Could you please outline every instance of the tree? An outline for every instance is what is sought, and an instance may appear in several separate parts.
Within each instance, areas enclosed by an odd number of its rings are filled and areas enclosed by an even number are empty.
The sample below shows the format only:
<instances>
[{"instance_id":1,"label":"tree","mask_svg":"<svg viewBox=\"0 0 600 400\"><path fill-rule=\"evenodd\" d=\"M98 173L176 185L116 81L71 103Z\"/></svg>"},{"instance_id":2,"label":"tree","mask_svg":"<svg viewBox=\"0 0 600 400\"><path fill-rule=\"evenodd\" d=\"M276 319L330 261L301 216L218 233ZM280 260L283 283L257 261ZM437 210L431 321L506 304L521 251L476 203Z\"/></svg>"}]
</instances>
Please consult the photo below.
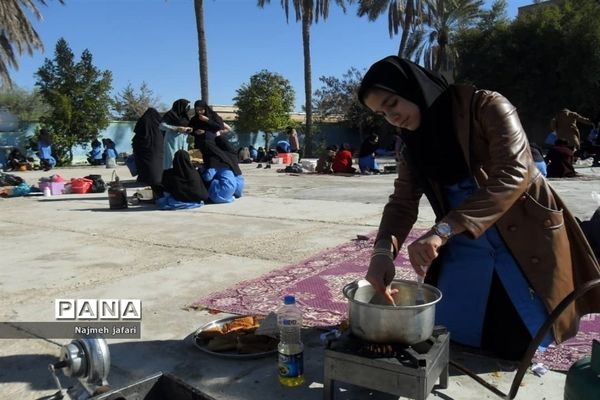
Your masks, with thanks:
<instances>
[{"instance_id":1,"label":"tree","mask_svg":"<svg viewBox=\"0 0 600 400\"><path fill-rule=\"evenodd\" d=\"M397 55L402 57L405 55L406 47L410 31L417 29L422 22L423 10L424 2L420 0L407 0L403 1L395 0L358 0L359 4L357 15L361 17L366 15L370 21L374 21L387 10L388 20L388 29L390 37L394 35L398 34L400 26L402 25L402 30L401 39Z\"/></svg>"},{"instance_id":2,"label":"tree","mask_svg":"<svg viewBox=\"0 0 600 400\"><path fill-rule=\"evenodd\" d=\"M588 116L596 112L600 99L600 24L600 6L596 0L567 1L561 6L549 5L527 13L510 24L499 23L487 29L473 28L459 35L457 44L461 50L458 67L458 79L474 83L480 87L500 91L518 108L520 118L531 140L541 141L549 131L549 120L560 109L566 107Z\"/></svg>"},{"instance_id":3,"label":"tree","mask_svg":"<svg viewBox=\"0 0 600 400\"><path fill-rule=\"evenodd\" d=\"M109 94L112 82L112 74L109 70L101 71L92 64L92 55L86 48L82 53L80 61L75 63L73 54L66 41L62 38L57 42L53 61L46 58L43 65L36 73L37 79L36 84L46 102L52 106L52 111L40 119L43 126L48 128L53 138L53 150L60 164L70 163L72 159L72 146L78 144L85 145L98 136L100 130L108 126L110 114L111 99Z\"/></svg>"},{"instance_id":4,"label":"tree","mask_svg":"<svg viewBox=\"0 0 600 400\"><path fill-rule=\"evenodd\" d=\"M36 17L36 19L41 20L42 16L33 0L2 0L0 3L0 82L9 88L13 85L9 72L9 67L16 69L19 67L17 56L22 55L25 51L31 56L34 50L43 50L43 44L38 34L32 25L24 9L24 8ZM46 5L46 0L38 0L42 5ZM65 0L57 0L63 5Z\"/></svg>"},{"instance_id":5,"label":"tree","mask_svg":"<svg viewBox=\"0 0 600 400\"><path fill-rule=\"evenodd\" d=\"M201 91L201 98L209 105L208 71L208 61L206 39L204 23L204 19L203 0L194 0L196 21L199 52L199 67Z\"/></svg>"},{"instance_id":6,"label":"tree","mask_svg":"<svg viewBox=\"0 0 600 400\"><path fill-rule=\"evenodd\" d=\"M321 16L324 20L328 17L329 7L329 0L281 0L281 4L284 9L287 21L289 21L289 12L290 4L293 5L297 22L301 20L303 44L304 68L305 96L305 111L306 115L305 130L305 145L304 154L308 155L312 155L313 138L312 129L312 69L310 55L310 28L313 21L318 22ZM345 13L345 0L335 0ZM266 3L270 3L270 0L258 0L259 7L264 7Z\"/></svg>"},{"instance_id":7,"label":"tree","mask_svg":"<svg viewBox=\"0 0 600 400\"><path fill-rule=\"evenodd\" d=\"M238 108L235 126L237 131L246 132L256 132L261 131L265 132L265 149L269 148L270 137L273 132L281 130L292 124L290 113L293 109L295 98L295 93L289 81L280 75L266 70L262 70L250 78L249 84L242 85L234 99L234 105Z\"/></svg>"},{"instance_id":8,"label":"tree","mask_svg":"<svg viewBox=\"0 0 600 400\"><path fill-rule=\"evenodd\" d=\"M453 42L454 36L460 31L473 25L482 15L481 8L484 4L483 0L424 0L426 11L422 24L415 30L409 36L406 52L406 56L417 62L423 58L425 67L437 71L449 71L453 70L451 62L455 62L458 56L457 49Z\"/></svg>"},{"instance_id":9,"label":"tree","mask_svg":"<svg viewBox=\"0 0 600 400\"><path fill-rule=\"evenodd\" d=\"M353 66L343 75L341 79L333 76L322 76L318 79L322 82L323 86L315 92L315 98L314 107L318 118L324 118L332 116L340 116L350 127L358 129L361 139L366 132L376 131L381 132L386 129L383 118L373 113L361 105L357 97L357 92L363 77L362 73Z\"/></svg>"},{"instance_id":10,"label":"tree","mask_svg":"<svg viewBox=\"0 0 600 400\"><path fill-rule=\"evenodd\" d=\"M155 96L152 90L148 86L146 82L141 83L138 95L130 83L118 94L113 98L113 109L117 114L119 119L125 121L135 121L140 118L143 113L150 107L158 109L159 98Z\"/></svg>"},{"instance_id":11,"label":"tree","mask_svg":"<svg viewBox=\"0 0 600 400\"><path fill-rule=\"evenodd\" d=\"M18 118L21 123L26 122L38 121L42 116L50 112L51 108L44 100L38 90L27 91L27 90L14 86L10 89L0 91L0 103L10 111L14 115Z\"/></svg>"}]
</instances>

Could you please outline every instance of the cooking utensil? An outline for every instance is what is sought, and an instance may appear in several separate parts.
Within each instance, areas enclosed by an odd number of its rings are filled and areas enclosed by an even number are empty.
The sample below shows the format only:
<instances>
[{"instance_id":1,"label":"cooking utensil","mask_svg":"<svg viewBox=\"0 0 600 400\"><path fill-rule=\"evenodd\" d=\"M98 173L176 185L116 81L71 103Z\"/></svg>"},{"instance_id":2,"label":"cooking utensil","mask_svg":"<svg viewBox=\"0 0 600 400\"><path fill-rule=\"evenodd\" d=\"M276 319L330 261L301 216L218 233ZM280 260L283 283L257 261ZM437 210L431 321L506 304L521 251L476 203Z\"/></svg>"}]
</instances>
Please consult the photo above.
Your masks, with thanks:
<instances>
[{"instance_id":1,"label":"cooking utensil","mask_svg":"<svg viewBox=\"0 0 600 400\"><path fill-rule=\"evenodd\" d=\"M417 305L421 305L425 303L425 300L423 288L424 278L427 271L427 267L424 266L420 266L420 268L423 273L423 275L417 275L417 289L415 297L415 304Z\"/></svg>"},{"instance_id":2,"label":"cooking utensil","mask_svg":"<svg viewBox=\"0 0 600 400\"><path fill-rule=\"evenodd\" d=\"M408 345L423 341L430 337L433 331L435 319L435 305L442 297L442 293L436 288L427 284L423 284L424 304L416 305L415 300L417 285L416 281L401 280L397 279L392 281L391 288L399 290L393 296L396 307L390 305L382 294L376 292L367 280L361 280L350 283L343 288L343 293L349 303L349 323L353 334L365 340L377 343L398 343Z\"/></svg>"},{"instance_id":3,"label":"cooking utensil","mask_svg":"<svg viewBox=\"0 0 600 400\"><path fill-rule=\"evenodd\" d=\"M425 296L423 288L424 281L424 277L421 275L417 275L417 287L415 297L415 305L421 305L425 303Z\"/></svg>"}]
</instances>

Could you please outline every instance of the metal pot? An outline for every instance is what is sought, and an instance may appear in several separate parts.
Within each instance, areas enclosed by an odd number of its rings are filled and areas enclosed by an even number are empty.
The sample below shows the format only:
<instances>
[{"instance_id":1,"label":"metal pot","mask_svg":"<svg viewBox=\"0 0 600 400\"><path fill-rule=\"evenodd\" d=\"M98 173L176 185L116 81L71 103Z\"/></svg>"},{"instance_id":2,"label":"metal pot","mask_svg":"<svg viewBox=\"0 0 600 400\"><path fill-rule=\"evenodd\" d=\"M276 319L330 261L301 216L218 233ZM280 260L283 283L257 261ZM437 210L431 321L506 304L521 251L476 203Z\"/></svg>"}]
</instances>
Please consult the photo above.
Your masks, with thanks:
<instances>
[{"instance_id":1,"label":"metal pot","mask_svg":"<svg viewBox=\"0 0 600 400\"><path fill-rule=\"evenodd\" d=\"M349 303L349 318L350 328L353 334L367 341L386 344L397 343L407 345L418 343L427 339L432 335L435 321L435 305L442 297L441 291L431 285L423 284L425 304L416 305L415 300L417 285L415 281L399 280L393 280L390 288L399 290L394 296L395 306L388 304L384 297L375 291L367 280L359 280L346 285L342 290Z\"/></svg>"}]
</instances>

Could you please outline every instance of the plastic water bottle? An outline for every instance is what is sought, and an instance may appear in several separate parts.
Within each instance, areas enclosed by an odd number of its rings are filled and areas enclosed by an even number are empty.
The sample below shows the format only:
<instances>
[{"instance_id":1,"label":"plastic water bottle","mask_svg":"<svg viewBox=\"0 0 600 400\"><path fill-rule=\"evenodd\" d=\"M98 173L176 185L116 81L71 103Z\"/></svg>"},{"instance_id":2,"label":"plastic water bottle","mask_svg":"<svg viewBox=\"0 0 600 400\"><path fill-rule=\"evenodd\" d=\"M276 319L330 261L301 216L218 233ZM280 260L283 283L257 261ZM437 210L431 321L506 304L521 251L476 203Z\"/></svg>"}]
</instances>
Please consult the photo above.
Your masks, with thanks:
<instances>
[{"instance_id":1,"label":"plastic water bottle","mask_svg":"<svg viewBox=\"0 0 600 400\"><path fill-rule=\"evenodd\" d=\"M278 345L278 358L279 380L282 385L292 387L301 385L304 381L303 368L303 346L301 338L302 314L296 304L294 296L284 296L284 305L277 311L277 317L280 334L280 341Z\"/></svg>"},{"instance_id":2,"label":"plastic water bottle","mask_svg":"<svg viewBox=\"0 0 600 400\"><path fill-rule=\"evenodd\" d=\"M51 197L52 195L50 187L46 186L45 188L44 186L43 195L45 197Z\"/></svg>"}]
</instances>

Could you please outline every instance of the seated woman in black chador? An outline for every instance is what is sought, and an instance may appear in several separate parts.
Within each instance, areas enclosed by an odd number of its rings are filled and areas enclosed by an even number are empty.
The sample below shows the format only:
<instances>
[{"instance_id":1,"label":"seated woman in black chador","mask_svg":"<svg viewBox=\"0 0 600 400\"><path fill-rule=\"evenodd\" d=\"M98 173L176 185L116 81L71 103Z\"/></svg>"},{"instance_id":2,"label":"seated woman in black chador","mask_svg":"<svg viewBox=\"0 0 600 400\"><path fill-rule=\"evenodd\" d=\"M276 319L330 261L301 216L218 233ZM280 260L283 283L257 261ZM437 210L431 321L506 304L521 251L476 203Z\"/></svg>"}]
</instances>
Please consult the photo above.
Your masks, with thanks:
<instances>
[{"instance_id":1,"label":"seated woman in black chador","mask_svg":"<svg viewBox=\"0 0 600 400\"><path fill-rule=\"evenodd\" d=\"M162 181L162 189L170 194L178 201L188 203L200 203L208 200L208 192L201 178L199 173L192 165L188 152L184 150L179 150L174 154L173 167L164 171Z\"/></svg>"},{"instance_id":2,"label":"seated woman in black chador","mask_svg":"<svg viewBox=\"0 0 600 400\"><path fill-rule=\"evenodd\" d=\"M202 178L208 188L209 196L210 201L214 203L229 203L242 196L244 187L244 179L238 163L237 155L235 150L223 136L214 136L203 133L197 137L197 143L203 156L204 164L204 169L202 173Z\"/></svg>"}]
</instances>

